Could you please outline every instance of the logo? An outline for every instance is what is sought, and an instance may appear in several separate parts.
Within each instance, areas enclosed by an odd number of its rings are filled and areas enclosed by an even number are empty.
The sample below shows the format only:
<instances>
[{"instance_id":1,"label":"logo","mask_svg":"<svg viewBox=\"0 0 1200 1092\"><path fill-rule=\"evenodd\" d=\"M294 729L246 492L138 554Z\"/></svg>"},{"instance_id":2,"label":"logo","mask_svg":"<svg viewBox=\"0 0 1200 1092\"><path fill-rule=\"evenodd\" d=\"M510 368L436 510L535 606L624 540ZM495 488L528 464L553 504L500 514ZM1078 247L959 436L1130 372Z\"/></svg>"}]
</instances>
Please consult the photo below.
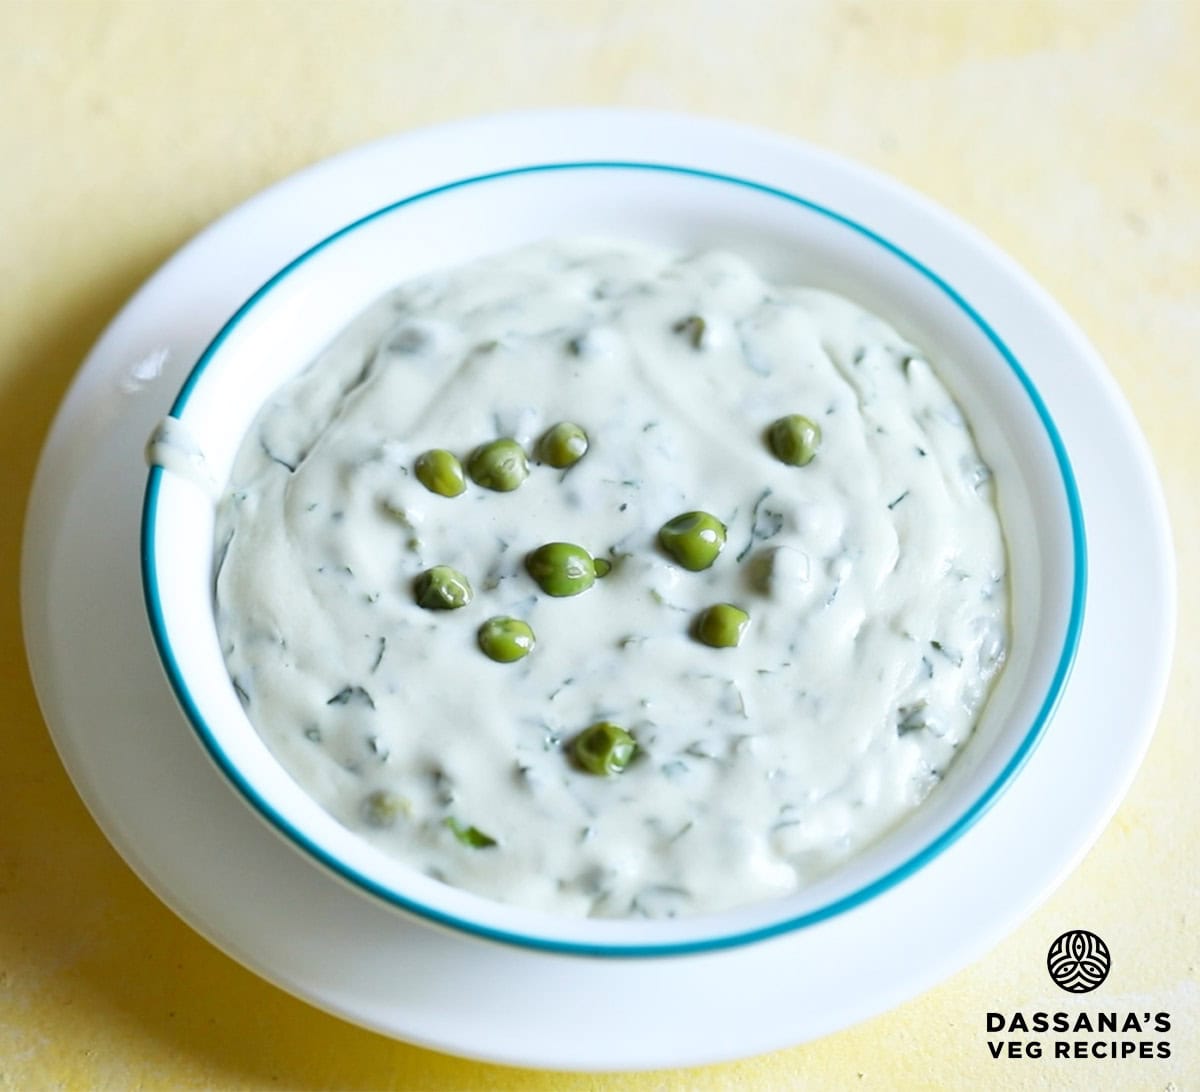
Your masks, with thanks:
<instances>
[{"instance_id":1,"label":"logo","mask_svg":"<svg viewBox=\"0 0 1200 1092\"><path fill-rule=\"evenodd\" d=\"M1172 1055L1172 1043L1166 1036L1173 1030L1170 1012L1102 1010L1079 1009L1075 1011L990 1011L986 1013L986 1045L991 1059L1037 1059L1126 1060L1169 1059ZM1111 956L1106 942L1088 930L1071 930L1057 937L1049 948L1046 964L1050 976L1058 987L1073 995L1090 993L1105 981L1111 968Z\"/></svg>"},{"instance_id":2,"label":"logo","mask_svg":"<svg viewBox=\"0 0 1200 1092\"><path fill-rule=\"evenodd\" d=\"M1050 947L1047 958L1047 969L1052 980L1064 991L1079 994L1090 992L1100 986L1107 978L1111 965L1111 957L1108 947L1100 937L1088 930L1071 930L1059 936Z\"/></svg>"}]
</instances>

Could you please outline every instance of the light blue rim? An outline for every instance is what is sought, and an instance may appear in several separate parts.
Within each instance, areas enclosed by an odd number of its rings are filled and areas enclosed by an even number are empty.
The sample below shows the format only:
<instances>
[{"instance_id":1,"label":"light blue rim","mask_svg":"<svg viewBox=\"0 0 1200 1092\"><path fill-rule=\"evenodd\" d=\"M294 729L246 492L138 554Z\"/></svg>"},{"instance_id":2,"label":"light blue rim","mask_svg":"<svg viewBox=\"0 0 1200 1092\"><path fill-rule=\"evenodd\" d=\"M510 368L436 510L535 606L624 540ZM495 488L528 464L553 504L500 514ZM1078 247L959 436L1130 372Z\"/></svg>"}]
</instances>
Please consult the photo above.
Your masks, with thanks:
<instances>
[{"instance_id":1,"label":"light blue rim","mask_svg":"<svg viewBox=\"0 0 1200 1092\"><path fill-rule=\"evenodd\" d=\"M516 176L582 170L645 171L687 176L745 188L789 202L841 224L885 249L930 281L964 312L1007 362L1033 404L1055 453L1069 508L1074 559L1071 609L1064 645L1047 694L1034 720L1013 756L987 789L948 829L903 863L867 885L820 908L774 924L720 937L674 943L624 944L590 944L555 940L491 927L436 910L385 887L341 862L300 832L270 806L218 745L189 689L174 654L162 615L153 539L162 468L151 468L144 502L141 535L141 563L143 588L154 640L174 693L200 740L224 774L264 818L298 846L343 879L390 904L429 921L476 936L544 952L595 957L658 957L713 952L775 937L818 923L857 907L908 878L954 843L984 815L1027 761L1045 731L1059 701L1075 657L1081 633L1087 582L1087 554L1082 508L1074 473L1057 427L1034 384L1007 345L975 309L942 277L885 237L846 216L813 201L772 186L731 175L677 165L630 161L581 161L531 165L478 175L438 186L394 202L343 227L295 258L267 281L237 311L208 346L185 381L169 413L179 418L204 370L232 331L263 297L304 262L340 238L398 209L465 187Z\"/></svg>"}]
</instances>

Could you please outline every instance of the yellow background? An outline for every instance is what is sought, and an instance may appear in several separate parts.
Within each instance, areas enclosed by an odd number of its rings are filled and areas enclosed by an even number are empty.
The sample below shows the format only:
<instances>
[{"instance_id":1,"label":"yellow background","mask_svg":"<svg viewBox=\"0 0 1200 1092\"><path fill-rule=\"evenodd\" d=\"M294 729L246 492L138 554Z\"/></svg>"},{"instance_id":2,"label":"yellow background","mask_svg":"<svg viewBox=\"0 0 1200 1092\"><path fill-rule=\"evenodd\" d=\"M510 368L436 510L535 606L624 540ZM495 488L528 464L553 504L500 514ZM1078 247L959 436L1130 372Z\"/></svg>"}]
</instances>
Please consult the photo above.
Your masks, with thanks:
<instances>
[{"instance_id":1,"label":"yellow background","mask_svg":"<svg viewBox=\"0 0 1200 1092\"><path fill-rule=\"evenodd\" d=\"M761 0L513 0L509 2L0 2L0 473L7 516L0 524L3 731L0 737L0 1088L357 1088L543 1090L962 1088L1183 1089L1200 1087L1200 833L1197 652L1200 638L1200 0L765 2ZM252 976L191 932L142 887L97 831L60 767L37 709L23 659L17 604L20 517L41 440L62 393L89 346L140 282L190 235L260 188L325 155L412 126L506 108L573 104L645 105L725 116L805 138L883 169L938 200L994 237L1059 298L1099 347L1148 434L1169 496L1181 574L1181 628L1168 702L1149 756L1118 816L1069 881L1018 930L975 965L891 1013L822 1041L762 1058L697 1070L607 1077L542 1074L475 1065L392 1042L324 1015ZM1049 940L1077 925L1105 936L1118 960L1097 1007L1172 1013L1170 1061L992 1061L985 1046L984 1013L1064 1007L1043 969ZM595 1031L620 1036L619 1013Z\"/></svg>"}]
</instances>

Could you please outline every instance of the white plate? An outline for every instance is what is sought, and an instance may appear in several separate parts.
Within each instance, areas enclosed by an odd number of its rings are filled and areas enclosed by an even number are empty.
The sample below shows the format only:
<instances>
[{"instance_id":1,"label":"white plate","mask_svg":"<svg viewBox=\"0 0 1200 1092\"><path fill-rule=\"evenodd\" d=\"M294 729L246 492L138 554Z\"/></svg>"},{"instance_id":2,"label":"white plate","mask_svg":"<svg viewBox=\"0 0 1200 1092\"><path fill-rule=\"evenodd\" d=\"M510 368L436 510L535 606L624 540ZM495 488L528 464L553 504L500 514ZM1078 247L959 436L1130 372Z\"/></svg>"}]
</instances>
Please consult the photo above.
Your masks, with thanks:
<instances>
[{"instance_id":1,"label":"white plate","mask_svg":"<svg viewBox=\"0 0 1200 1092\"><path fill-rule=\"evenodd\" d=\"M1129 783L1151 735L1165 686L1174 629L1174 573L1164 506L1143 438L1096 354L1044 292L978 235L895 184L815 150L748 130L699 119L607 111L564 111L487 118L400 136L349 153L299 174L231 213L187 246L147 283L100 339L64 402L46 444L31 500L24 547L23 606L27 645L39 698L66 767L103 830L146 883L192 926L257 973L318 1006L398 1038L469 1056L533 1067L613 1070L697 1064L751 1054L813 1038L879 1012L932 985L989 948L1059 882L1101 830ZM967 297L1019 355L1055 418L1074 464L1088 529L1091 593L1074 673L1048 734L1017 781L973 829L910 880L852 912L776 940L725 953L654 960L599 960L520 951L407 922L285 847L214 770L173 701L149 639L140 592L137 537L143 483L142 444L199 354L227 316L276 269L336 228L400 197L471 175L565 160L649 160L736 173L834 207L914 253ZM621 1012L621 1035L596 1037L594 1012Z\"/></svg>"}]
</instances>

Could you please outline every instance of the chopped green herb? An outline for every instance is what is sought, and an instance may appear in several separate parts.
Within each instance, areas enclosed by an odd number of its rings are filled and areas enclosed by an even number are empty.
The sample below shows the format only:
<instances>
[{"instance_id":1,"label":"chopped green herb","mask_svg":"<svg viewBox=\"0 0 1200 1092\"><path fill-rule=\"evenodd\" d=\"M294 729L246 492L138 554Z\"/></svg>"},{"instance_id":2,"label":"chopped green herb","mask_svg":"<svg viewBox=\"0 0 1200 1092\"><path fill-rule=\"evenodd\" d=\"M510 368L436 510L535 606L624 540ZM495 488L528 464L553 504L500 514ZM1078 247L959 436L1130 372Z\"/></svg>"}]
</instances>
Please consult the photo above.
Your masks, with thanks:
<instances>
[{"instance_id":1,"label":"chopped green herb","mask_svg":"<svg viewBox=\"0 0 1200 1092\"><path fill-rule=\"evenodd\" d=\"M464 826L452 817L447 817L444 821L444 826L450 830L458 841L464 845L474 848L486 848L496 846L498 841L474 826Z\"/></svg>"},{"instance_id":2,"label":"chopped green herb","mask_svg":"<svg viewBox=\"0 0 1200 1092\"><path fill-rule=\"evenodd\" d=\"M782 514L777 511L766 508L764 503L773 492L768 487L758 497L752 511L752 520L750 536L745 546L735 559L739 564L745 559L756 542L765 542L781 532L784 522Z\"/></svg>"},{"instance_id":3,"label":"chopped green herb","mask_svg":"<svg viewBox=\"0 0 1200 1092\"><path fill-rule=\"evenodd\" d=\"M699 349L704 345L707 328L707 324L704 318L697 315L693 315L678 321L672 328L674 332L684 337L695 349Z\"/></svg>"},{"instance_id":4,"label":"chopped green herb","mask_svg":"<svg viewBox=\"0 0 1200 1092\"><path fill-rule=\"evenodd\" d=\"M332 706L344 706L350 704L361 704L375 710L375 703L369 692L360 686L346 686L330 698L325 704Z\"/></svg>"}]
</instances>

